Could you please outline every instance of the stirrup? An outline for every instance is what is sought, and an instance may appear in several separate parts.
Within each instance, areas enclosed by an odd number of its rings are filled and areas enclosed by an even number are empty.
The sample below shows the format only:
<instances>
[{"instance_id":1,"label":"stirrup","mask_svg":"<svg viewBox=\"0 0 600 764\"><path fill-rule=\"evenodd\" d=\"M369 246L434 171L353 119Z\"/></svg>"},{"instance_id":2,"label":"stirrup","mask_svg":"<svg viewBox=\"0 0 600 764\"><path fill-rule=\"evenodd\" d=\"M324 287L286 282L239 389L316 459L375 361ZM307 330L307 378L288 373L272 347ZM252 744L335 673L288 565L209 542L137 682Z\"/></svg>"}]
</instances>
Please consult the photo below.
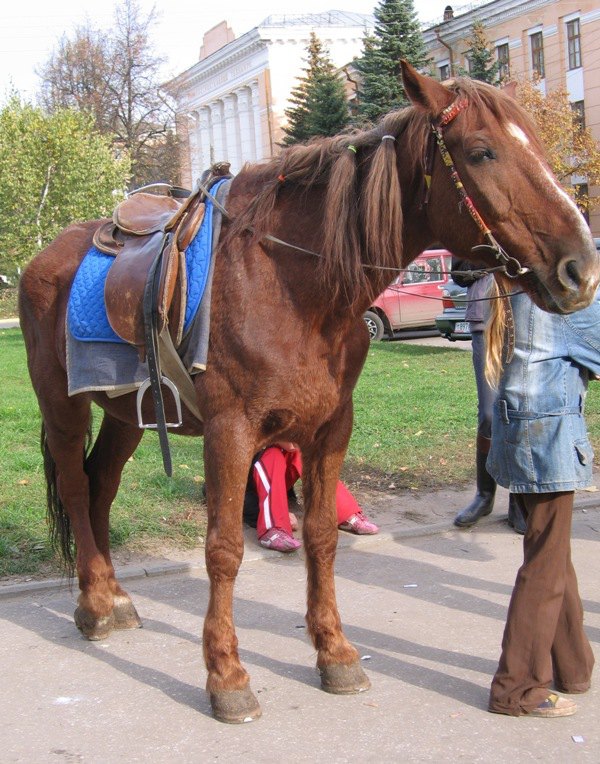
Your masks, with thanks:
<instances>
[{"instance_id":1,"label":"stirrup","mask_svg":"<svg viewBox=\"0 0 600 764\"><path fill-rule=\"evenodd\" d=\"M138 426L143 429L157 429L157 423L144 423L142 412L142 401L145 393L152 383L149 376L142 384L138 390L136 399L136 403L138 419ZM182 412L179 391L173 382L165 376L161 374L161 383L170 389L173 395L176 407L178 422L174 423L166 423L165 427L172 427L174 428L182 426Z\"/></svg>"}]
</instances>

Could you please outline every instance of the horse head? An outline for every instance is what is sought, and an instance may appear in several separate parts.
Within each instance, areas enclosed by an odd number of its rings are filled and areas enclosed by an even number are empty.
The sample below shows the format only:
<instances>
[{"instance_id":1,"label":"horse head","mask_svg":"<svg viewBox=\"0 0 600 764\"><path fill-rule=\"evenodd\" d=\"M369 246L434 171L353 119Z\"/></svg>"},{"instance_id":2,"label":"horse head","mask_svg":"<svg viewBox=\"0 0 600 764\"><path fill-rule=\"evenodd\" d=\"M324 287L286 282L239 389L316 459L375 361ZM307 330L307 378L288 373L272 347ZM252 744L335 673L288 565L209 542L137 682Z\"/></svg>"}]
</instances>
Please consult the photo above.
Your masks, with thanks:
<instances>
[{"instance_id":1,"label":"horse head","mask_svg":"<svg viewBox=\"0 0 600 764\"><path fill-rule=\"evenodd\" d=\"M420 75L409 64L402 62L404 88L417 113L429 123L432 137L427 153L425 173L429 176L427 216L432 235L457 256L490 266L505 264L508 273L539 307L556 313L568 313L587 306L593 298L600 279L600 263L590 231L580 211L553 175L532 121L507 91L463 77L442 84L430 77Z\"/></svg>"}]
</instances>

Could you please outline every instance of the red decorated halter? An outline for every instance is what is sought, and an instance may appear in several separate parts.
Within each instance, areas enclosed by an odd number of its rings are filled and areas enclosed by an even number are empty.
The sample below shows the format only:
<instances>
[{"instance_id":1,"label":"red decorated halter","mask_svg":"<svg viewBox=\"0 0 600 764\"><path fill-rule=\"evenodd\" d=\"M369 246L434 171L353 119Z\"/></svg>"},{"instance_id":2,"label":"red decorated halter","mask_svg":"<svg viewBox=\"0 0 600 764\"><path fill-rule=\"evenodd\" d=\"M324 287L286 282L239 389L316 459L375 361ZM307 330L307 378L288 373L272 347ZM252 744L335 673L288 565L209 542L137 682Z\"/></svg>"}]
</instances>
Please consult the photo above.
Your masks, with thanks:
<instances>
[{"instance_id":1,"label":"red decorated halter","mask_svg":"<svg viewBox=\"0 0 600 764\"><path fill-rule=\"evenodd\" d=\"M484 249L491 249L494 253L496 258L502 265L507 276L513 278L526 274L530 269L522 266L518 260L508 255L493 235L476 208L472 200L467 193L456 169L451 155L445 143L443 136L443 129L462 111L468 106L469 102L464 98L458 98L443 110L437 120L431 122L432 140L428 149L425 174L426 190L425 203L428 203L431 185L434 154L432 145L434 141L437 143L443 162L449 170L452 180L461 200L486 240L486 244L474 246L473 251Z\"/></svg>"}]
</instances>

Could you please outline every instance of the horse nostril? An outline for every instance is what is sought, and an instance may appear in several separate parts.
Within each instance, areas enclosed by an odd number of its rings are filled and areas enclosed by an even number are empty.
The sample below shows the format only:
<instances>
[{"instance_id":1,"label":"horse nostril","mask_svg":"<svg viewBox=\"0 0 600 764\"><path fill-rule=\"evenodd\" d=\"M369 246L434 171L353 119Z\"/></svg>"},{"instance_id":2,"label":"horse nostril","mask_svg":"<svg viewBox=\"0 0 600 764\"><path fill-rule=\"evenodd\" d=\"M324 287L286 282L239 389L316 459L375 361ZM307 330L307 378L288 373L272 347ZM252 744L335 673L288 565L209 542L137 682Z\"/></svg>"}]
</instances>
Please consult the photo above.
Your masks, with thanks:
<instances>
[{"instance_id":1,"label":"horse nostril","mask_svg":"<svg viewBox=\"0 0 600 764\"><path fill-rule=\"evenodd\" d=\"M578 289L582 283L582 278L579 272L578 266L576 260L564 258L559 264L558 269L558 276L561 283L568 290Z\"/></svg>"}]
</instances>

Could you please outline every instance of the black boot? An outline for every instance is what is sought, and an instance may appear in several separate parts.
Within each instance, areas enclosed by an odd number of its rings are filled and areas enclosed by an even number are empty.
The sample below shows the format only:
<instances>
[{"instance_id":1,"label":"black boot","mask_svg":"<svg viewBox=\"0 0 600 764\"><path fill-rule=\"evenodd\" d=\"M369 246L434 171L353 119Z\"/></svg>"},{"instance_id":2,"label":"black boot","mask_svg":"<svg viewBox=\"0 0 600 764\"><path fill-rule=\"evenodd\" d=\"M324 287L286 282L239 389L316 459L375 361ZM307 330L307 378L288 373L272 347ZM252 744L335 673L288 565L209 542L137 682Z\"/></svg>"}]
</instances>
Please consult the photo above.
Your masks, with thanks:
<instances>
[{"instance_id":1,"label":"black boot","mask_svg":"<svg viewBox=\"0 0 600 764\"><path fill-rule=\"evenodd\" d=\"M493 508L496 489L496 482L487 471L486 466L487 457L490 448L491 440L483 436L477 435L476 467L476 494L472 502L455 517L454 524L459 527L468 527L474 525L480 518L490 514Z\"/></svg>"},{"instance_id":2,"label":"black boot","mask_svg":"<svg viewBox=\"0 0 600 764\"><path fill-rule=\"evenodd\" d=\"M526 522L518 502L513 494L510 494L509 498L508 519L508 525L513 528L517 534L524 535L526 528Z\"/></svg>"}]
</instances>

